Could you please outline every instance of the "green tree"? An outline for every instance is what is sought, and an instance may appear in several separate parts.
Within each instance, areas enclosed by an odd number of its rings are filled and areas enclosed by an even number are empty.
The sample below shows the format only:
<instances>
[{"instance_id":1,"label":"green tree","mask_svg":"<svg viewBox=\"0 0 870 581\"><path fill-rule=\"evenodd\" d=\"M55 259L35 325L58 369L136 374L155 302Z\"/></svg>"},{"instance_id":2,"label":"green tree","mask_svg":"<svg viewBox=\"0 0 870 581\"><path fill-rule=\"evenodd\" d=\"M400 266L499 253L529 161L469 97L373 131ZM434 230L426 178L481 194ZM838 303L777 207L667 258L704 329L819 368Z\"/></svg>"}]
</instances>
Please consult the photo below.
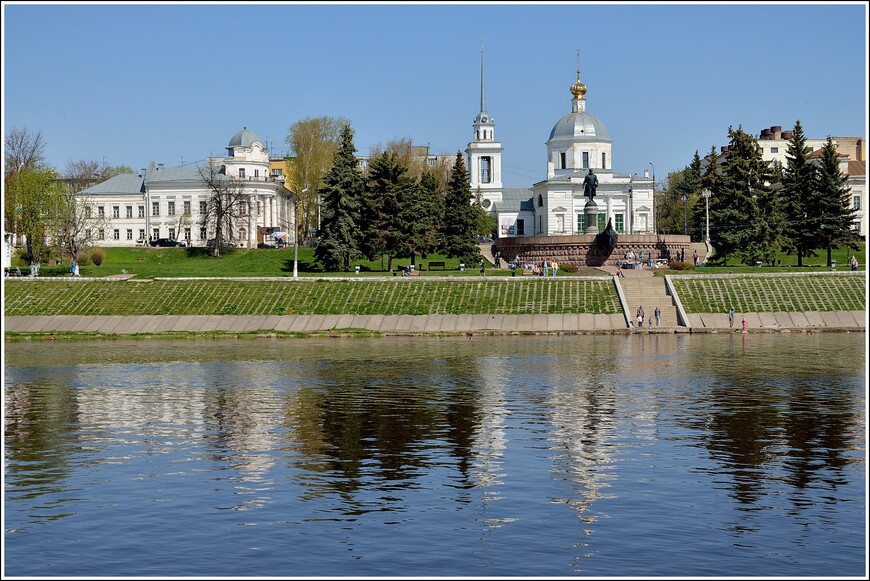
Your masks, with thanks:
<instances>
[{"instance_id":1,"label":"green tree","mask_svg":"<svg viewBox=\"0 0 870 581\"><path fill-rule=\"evenodd\" d=\"M407 169L397 158L396 153L387 149L371 159L368 168L368 176L362 200L361 216L359 222L362 235L361 250L372 261L377 255L386 255L388 259L387 269L392 271L392 263L397 254L402 233L401 228L402 220L400 198L407 193L402 191L409 188Z\"/></svg>"},{"instance_id":2,"label":"green tree","mask_svg":"<svg viewBox=\"0 0 870 581\"><path fill-rule=\"evenodd\" d=\"M784 231L784 245L787 252L797 254L797 266L803 266L803 257L814 256L813 250L819 247L820 217L817 210L820 201L817 187L816 168L809 158L810 148L806 146L806 139L799 119L795 124L792 137L789 141L786 154L787 165L782 172L782 186L779 193L783 209Z\"/></svg>"},{"instance_id":3,"label":"green tree","mask_svg":"<svg viewBox=\"0 0 870 581\"><path fill-rule=\"evenodd\" d=\"M306 118L291 125L285 141L291 148L292 157L285 158L286 174L285 186L298 197L297 235L301 232L303 238L307 238L313 226L317 224L318 198L325 174L330 170L340 143L342 129L350 123L342 117L336 118L323 116L314 118Z\"/></svg>"},{"instance_id":4,"label":"green tree","mask_svg":"<svg viewBox=\"0 0 870 581\"><path fill-rule=\"evenodd\" d=\"M63 184L56 172L50 169L25 167L22 171L14 171L5 177L5 198L13 201L14 232L26 238L26 251L31 264L38 265L48 260L52 255L53 248L57 243L57 234L55 229Z\"/></svg>"},{"instance_id":5,"label":"green tree","mask_svg":"<svg viewBox=\"0 0 870 581\"><path fill-rule=\"evenodd\" d=\"M840 169L839 155L830 135L822 148L822 158L817 170L817 187L819 194L819 204L817 210L820 222L818 235L822 246L827 252L827 265L831 265L831 256L833 247L843 244L857 250L858 235L855 229L856 212L851 203L851 190L848 185L848 177Z\"/></svg>"},{"instance_id":6,"label":"green tree","mask_svg":"<svg viewBox=\"0 0 870 581\"><path fill-rule=\"evenodd\" d=\"M776 197L770 185L771 173L769 166L762 158L760 149L755 139L740 128L736 130L728 129L730 144L722 168L722 178L715 196L711 199L710 210L711 231L717 232L713 242L718 261L723 263L733 256L745 264L752 264L758 260L772 260L778 247L781 225L776 203Z\"/></svg>"},{"instance_id":7,"label":"green tree","mask_svg":"<svg viewBox=\"0 0 870 581\"><path fill-rule=\"evenodd\" d=\"M333 165L323 178L323 186L319 193L323 200L323 210L318 242L315 248L315 258L328 270L349 271L351 262L361 257L360 242L362 234L359 224L365 185L365 180L358 166L355 154L356 150L353 141L353 132L349 124L345 124L341 131L340 146L334 157Z\"/></svg>"},{"instance_id":8,"label":"green tree","mask_svg":"<svg viewBox=\"0 0 870 581\"><path fill-rule=\"evenodd\" d=\"M438 189L438 178L433 172L426 172L421 175L419 179L413 179L406 187L401 189L400 201L402 221L400 229L402 233L399 243L399 256L409 256L411 264L415 264L416 255L420 255L425 258L429 254L437 249L437 236L441 222L443 207Z\"/></svg>"},{"instance_id":9,"label":"green tree","mask_svg":"<svg viewBox=\"0 0 870 581\"><path fill-rule=\"evenodd\" d=\"M444 224L440 246L445 254L451 258L457 258L468 263L476 263L480 258L480 252L476 238L476 231L478 224L477 213L472 204L472 196L463 154L457 151L456 159L448 185L445 202Z\"/></svg>"}]
</instances>

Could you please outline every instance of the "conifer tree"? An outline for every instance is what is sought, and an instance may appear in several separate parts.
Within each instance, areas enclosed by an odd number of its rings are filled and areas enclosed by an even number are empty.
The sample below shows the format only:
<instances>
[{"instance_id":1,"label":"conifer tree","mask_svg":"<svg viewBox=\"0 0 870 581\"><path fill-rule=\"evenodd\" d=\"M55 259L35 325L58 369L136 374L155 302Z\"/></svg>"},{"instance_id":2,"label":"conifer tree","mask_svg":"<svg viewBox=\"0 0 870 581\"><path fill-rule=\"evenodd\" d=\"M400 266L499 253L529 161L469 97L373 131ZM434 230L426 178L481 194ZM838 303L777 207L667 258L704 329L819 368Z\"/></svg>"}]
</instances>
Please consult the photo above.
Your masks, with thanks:
<instances>
[{"instance_id":1,"label":"conifer tree","mask_svg":"<svg viewBox=\"0 0 870 581\"><path fill-rule=\"evenodd\" d=\"M345 124L341 130L340 146L334 157L333 167L327 172L323 179L323 186L320 192L323 199L322 217L318 243L315 249L315 258L328 270L349 271L351 262L362 256L359 248L361 233L359 226L361 204L365 183L355 156L356 149L353 143L353 132L349 124Z\"/></svg>"},{"instance_id":2,"label":"conifer tree","mask_svg":"<svg viewBox=\"0 0 870 581\"><path fill-rule=\"evenodd\" d=\"M710 211L711 231L715 231L714 245L718 261L725 261L732 255L745 264L753 264L759 260L772 261L779 247L781 219L775 194L770 183L772 177L769 164L762 159L761 151L756 140L740 128L736 130L729 128L730 147L722 167L722 177L716 196L711 200Z\"/></svg>"},{"instance_id":3,"label":"conifer tree","mask_svg":"<svg viewBox=\"0 0 870 581\"><path fill-rule=\"evenodd\" d=\"M819 234L820 248L825 248L827 252L827 265L831 265L833 247L844 244L857 250L858 236L854 228L856 212L851 203L851 189L847 186L848 177L840 169L838 153L830 135L822 148L822 158L816 173L816 185L819 195L819 204L817 210L819 217Z\"/></svg>"},{"instance_id":4,"label":"conifer tree","mask_svg":"<svg viewBox=\"0 0 870 581\"><path fill-rule=\"evenodd\" d=\"M401 234L401 225L402 221L400 199L403 178L407 177L407 168L400 163L394 151L384 151L371 160L365 185L362 208L362 218L360 222L363 242L362 247L363 252L370 260L380 255L386 255L388 259L387 269L392 271L392 262L396 255Z\"/></svg>"},{"instance_id":5,"label":"conifer tree","mask_svg":"<svg viewBox=\"0 0 870 581\"><path fill-rule=\"evenodd\" d=\"M426 172L417 179L406 176L400 183L399 193L401 222L400 227L400 237L398 242L399 256L409 257L411 264L415 264L417 254L423 257L436 250L438 229L441 223L441 214L443 210L438 191L437 179L435 175L430 172Z\"/></svg>"},{"instance_id":6,"label":"conifer tree","mask_svg":"<svg viewBox=\"0 0 870 581\"><path fill-rule=\"evenodd\" d=\"M445 202L444 224L440 246L445 254L451 258L457 258L467 263L476 263L480 258L480 251L476 241L477 215L472 203L472 195L467 172L462 152L457 152L455 163L450 176Z\"/></svg>"},{"instance_id":7,"label":"conifer tree","mask_svg":"<svg viewBox=\"0 0 870 581\"><path fill-rule=\"evenodd\" d=\"M820 246L818 235L820 224L817 209L819 203L815 165L809 160L810 149L806 145L806 139L799 119L795 124L792 137L788 143L786 157L787 164L782 173L782 187L780 191L780 198L783 208L785 250L797 255L797 266L803 266L803 257L814 256L813 250Z\"/></svg>"}]
</instances>

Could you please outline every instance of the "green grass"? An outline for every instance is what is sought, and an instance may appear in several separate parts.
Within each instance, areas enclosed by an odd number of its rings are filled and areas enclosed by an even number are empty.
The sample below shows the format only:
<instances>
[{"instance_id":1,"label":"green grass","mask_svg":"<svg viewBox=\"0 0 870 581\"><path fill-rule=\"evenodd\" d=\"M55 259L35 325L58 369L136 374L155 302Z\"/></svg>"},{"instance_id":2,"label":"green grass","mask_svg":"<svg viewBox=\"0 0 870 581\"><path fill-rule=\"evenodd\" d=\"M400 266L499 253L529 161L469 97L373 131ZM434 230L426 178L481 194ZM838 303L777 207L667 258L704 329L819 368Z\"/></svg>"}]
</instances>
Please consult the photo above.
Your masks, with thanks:
<instances>
[{"instance_id":1,"label":"green grass","mask_svg":"<svg viewBox=\"0 0 870 581\"><path fill-rule=\"evenodd\" d=\"M39 280L4 279L5 316L68 315L285 315L304 314L417 315L440 314L545 314L570 313L615 314L622 312L613 283L608 277L550 279L525 277L508 279L453 280L455 281L398 278L387 280L146 280L75 280L67 278Z\"/></svg>"},{"instance_id":2,"label":"green grass","mask_svg":"<svg viewBox=\"0 0 870 581\"><path fill-rule=\"evenodd\" d=\"M859 311L867 309L867 279L864 273L849 273L833 274L828 273L815 275L784 275L771 274L763 276L742 275L738 276L673 277L674 286L685 310L690 313L725 313L732 307L738 312L798 312L821 311Z\"/></svg>"}]
</instances>

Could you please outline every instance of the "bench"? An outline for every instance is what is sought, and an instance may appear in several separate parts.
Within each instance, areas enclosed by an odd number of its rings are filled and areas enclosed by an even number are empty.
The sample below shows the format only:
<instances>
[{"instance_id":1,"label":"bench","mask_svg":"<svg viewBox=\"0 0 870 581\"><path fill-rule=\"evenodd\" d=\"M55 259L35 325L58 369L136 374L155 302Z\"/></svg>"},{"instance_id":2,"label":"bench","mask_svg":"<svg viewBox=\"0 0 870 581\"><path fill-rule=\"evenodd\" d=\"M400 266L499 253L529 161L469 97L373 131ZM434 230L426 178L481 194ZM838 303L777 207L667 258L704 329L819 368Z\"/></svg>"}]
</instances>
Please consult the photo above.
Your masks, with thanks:
<instances>
[{"instance_id":1,"label":"bench","mask_svg":"<svg viewBox=\"0 0 870 581\"><path fill-rule=\"evenodd\" d=\"M534 274L533 270L531 269L523 269L522 272L522 276L533 276Z\"/></svg>"},{"instance_id":2,"label":"bench","mask_svg":"<svg viewBox=\"0 0 870 581\"><path fill-rule=\"evenodd\" d=\"M445 270L445 262L443 261L430 261L428 265L428 270L432 270L433 267L437 266L441 268L441 270Z\"/></svg>"}]
</instances>

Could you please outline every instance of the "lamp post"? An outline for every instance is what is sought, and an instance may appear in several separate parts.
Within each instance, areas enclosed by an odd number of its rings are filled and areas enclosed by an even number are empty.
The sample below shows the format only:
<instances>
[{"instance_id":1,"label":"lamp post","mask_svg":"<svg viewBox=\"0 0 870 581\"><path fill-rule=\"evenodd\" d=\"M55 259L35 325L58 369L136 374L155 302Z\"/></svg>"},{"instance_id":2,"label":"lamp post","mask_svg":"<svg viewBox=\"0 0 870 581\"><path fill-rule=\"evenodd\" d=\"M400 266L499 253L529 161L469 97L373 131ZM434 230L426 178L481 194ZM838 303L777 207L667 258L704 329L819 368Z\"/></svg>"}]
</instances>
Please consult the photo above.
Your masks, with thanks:
<instances>
[{"instance_id":1,"label":"lamp post","mask_svg":"<svg viewBox=\"0 0 870 581\"><path fill-rule=\"evenodd\" d=\"M299 195L303 194L308 191L308 187L302 189L300 193L294 195L294 222L293 226L294 242L294 255L293 278L298 278L298 207Z\"/></svg>"},{"instance_id":2,"label":"lamp post","mask_svg":"<svg viewBox=\"0 0 870 581\"><path fill-rule=\"evenodd\" d=\"M701 195L705 198L705 202L706 224L704 241L707 248L708 256L710 251L709 216L709 199L712 195L709 189L703 190Z\"/></svg>"},{"instance_id":3,"label":"lamp post","mask_svg":"<svg viewBox=\"0 0 870 581\"><path fill-rule=\"evenodd\" d=\"M628 190L628 209L629 235L633 235L633 180L635 174L631 175Z\"/></svg>"},{"instance_id":4,"label":"lamp post","mask_svg":"<svg viewBox=\"0 0 870 581\"><path fill-rule=\"evenodd\" d=\"M656 208L655 189L656 185L655 176L655 171L653 162L649 161L648 163L652 168L653 192L652 200L653 212L653 223L655 231L657 232Z\"/></svg>"},{"instance_id":5,"label":"lamp post","mask_svg":"<svg viewBox=\"0 0 870 581\"><path fill-rule=\"evenodd\" d=\"M688 194L682 194L681 197L682 200L684 205L684 235L688 235L687 226L687 208Z\"/></svg>"}]
</instances>

